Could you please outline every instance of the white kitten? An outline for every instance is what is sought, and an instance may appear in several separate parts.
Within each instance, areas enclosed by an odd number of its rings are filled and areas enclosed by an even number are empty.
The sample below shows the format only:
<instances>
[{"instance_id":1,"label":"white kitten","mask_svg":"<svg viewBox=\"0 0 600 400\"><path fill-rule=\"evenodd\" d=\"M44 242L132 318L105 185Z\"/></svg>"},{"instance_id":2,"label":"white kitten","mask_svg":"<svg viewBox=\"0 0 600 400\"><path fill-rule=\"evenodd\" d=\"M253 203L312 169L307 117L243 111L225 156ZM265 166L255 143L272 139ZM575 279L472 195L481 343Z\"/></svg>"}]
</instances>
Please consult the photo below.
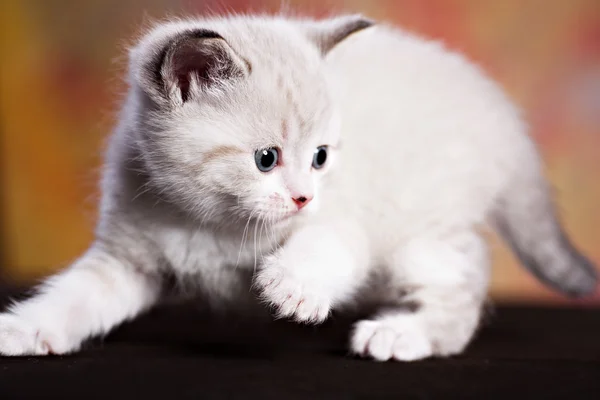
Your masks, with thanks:
<instances>
[{"instance_id":1,"label":"white kitten","mask_svg":"<svg viewBox=\"0 0 600 400\"><path fill-rule=\"evenodd\" d=\"M322 21L261 17L241 17L179 21L157 26L131 51L128 97L107 154L100 218L94 243L85 255L63 272L49 279L31 299L13 305L0 319L0 353L6 355L65 353L77 350L85 339L107 333L116 325L148 309L163 297L165 276L173 276L186 291L205 290L213 302L236 301L247 291L251 274L261 297L281 316L315 324L326 319L331 310L373 299L386 305L370 320L358 322L351 338L351 351L380 360L415 360L434 355L450 355L462 352L478 325L489 279L489 258L479 230L489 221L497 227L529 269L549 285L574 296L593 292L596 282L594 268L568 241L557 220L539 157L517 112L498 87L461 56L445 50L441 45L354 15Z\"/></svg>"}]
</instances>

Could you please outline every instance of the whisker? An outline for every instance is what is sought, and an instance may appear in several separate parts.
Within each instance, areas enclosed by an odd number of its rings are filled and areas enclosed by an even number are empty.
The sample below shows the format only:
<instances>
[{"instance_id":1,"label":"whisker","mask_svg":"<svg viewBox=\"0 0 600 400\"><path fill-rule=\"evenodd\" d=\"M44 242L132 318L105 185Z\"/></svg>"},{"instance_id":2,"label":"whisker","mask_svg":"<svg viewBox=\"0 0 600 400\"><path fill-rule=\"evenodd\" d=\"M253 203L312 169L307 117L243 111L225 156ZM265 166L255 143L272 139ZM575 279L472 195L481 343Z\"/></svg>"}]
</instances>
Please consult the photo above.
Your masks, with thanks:
<instances>
[{"instance_id":1,"label":"whisker","mask_svg":"<svg viewBox=\"0 0 600 400\"><path fill-rule=\"evenodd\" d=\"M272 230L274 238L275 247L274 251L279 251L282 247L278 236L276 233L274 228L272 226ZM282 213L280 211L280 217ZM276 216L272 217L275 218L275 217Z\"/></svg>"},{"instance_id":2,"label":"whisker","mask_svg":"<svg viewBox=\"0 0 600 400\"><path fill-rule=\"evenodd\" d=\"M270 214L270 227L269 225L270 231L270 247L275 247L270 251L276 251L278 250L277 245L277 238L275 232L274 225L276 217L274 213Z\"/></svg>"},{"instance_id":3,"label":"whisker","mask_svg":"<svg viewBox=\"0 0 600 400\"><path fill-rule=\"evenodd\" d=\"M258 223L262 220L262 217L259 213L258 215L258 219L255 225L254 234L254 273L256 273L257 265L257 244L256 240L257 236Z\"/></svg>"},{"instance_id":4,"label":"whisker","mask_svg":"<svg viewBox=\"0 0 600 400\"><path fill-rule=\"evenodd\" d=\"M240 245L240 249L239 249L237 261L234 270L236 270L239 265L240 260L242 251L245 245L247 237L249 225L253 215L255 211L253 210L250 214L244 228Z\"/></svg>"},{"instance_id":5,"label":"whisker","mask_svg":"<svg viewBox=\"0 0 600 400\"><path fill-rule=\"evenodd\" d=\"M261 261L264 259L263 249L262 240L262 234L267 220L265 217L262 221L261 226L259 232L259 249Z\"/></svg>"}]
</instances>

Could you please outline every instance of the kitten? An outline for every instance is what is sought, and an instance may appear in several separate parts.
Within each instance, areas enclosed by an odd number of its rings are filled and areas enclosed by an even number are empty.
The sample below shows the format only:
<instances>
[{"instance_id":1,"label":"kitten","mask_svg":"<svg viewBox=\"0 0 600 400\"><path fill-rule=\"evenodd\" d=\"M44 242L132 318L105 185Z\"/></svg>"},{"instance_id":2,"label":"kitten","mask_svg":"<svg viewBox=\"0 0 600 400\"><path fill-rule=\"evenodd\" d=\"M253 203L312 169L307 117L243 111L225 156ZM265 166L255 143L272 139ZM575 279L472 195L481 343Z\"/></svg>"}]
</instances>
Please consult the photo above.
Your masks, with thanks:
<instances>
[{"instance_id":1,"label":"kitten","mask_svg":"<svg viewBox=\"0 0 600 400\"><path fill-rule=\"evenodd\" d=\"M108 333L114 326L143 312L165 297L165 277L170 276L188 291L204 290L216 304L233 302L249 290L248 275L261 297L280 316L311 324L324 321L331 311L374 298L384 304L377 315L357 323L350 339L351 351L378 360L412 360L460 353L475 333L488 287L490 263L481 230L488 222L504 235L526 267L551 287L573 296L589 294L597 287L594 266L571 245L558 222L539 156L518 112L495 83L460 55L447 51L439 44L355 15L318 21L265 17L236 16L223 18L176 21L157 26L131 50L128 80L130 90L106 156L99 221L93 245L72 266L47 280L36 295L0 315L0 353L6 355L64 354L78 350L85 339Z\"/></svg>"}]
</instances>

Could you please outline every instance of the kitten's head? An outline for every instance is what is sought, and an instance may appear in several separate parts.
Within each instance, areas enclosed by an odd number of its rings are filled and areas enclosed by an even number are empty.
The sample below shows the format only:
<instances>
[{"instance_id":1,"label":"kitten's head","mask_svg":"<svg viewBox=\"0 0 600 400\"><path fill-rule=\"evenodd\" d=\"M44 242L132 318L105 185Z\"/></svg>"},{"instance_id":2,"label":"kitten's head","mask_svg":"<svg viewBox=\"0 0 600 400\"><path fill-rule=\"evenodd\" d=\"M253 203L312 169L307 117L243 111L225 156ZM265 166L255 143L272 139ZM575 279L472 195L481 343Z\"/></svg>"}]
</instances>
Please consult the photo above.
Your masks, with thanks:
<instances>
[{"instance_id":1,"label":"kitten's head","mask_svg":"<svg viewBox=\"0 0 600 400\"><path fill-rule=\"evenodd\" d=\"M325 55L350 34L370 26L370 21L354 16L321 21L292 21L276 18L256 18L242 17L169 23L153 30L131 52L131 80L135 103L134 109L139 145L152 184L165 197L199 219L214 222L238 222L254 219L275 223L315 210L319 203L319 189L334 160L340 134L339 119L331 100L325 68Z\"/></svg>"}]
</instances>

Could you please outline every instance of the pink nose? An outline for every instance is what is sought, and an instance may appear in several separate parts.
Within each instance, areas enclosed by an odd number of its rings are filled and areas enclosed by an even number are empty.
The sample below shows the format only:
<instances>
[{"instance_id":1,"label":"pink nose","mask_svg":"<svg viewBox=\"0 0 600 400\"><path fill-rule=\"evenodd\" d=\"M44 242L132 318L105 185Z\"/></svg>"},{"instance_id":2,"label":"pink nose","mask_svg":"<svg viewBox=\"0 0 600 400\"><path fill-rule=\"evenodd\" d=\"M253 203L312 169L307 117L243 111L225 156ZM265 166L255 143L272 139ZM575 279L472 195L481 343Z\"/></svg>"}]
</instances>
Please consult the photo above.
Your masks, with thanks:
<instances>
[{"instance_id":1,"label":"pink nose","mask_svg":"<svg viewBox=\"0 0 600 400\"><path fill-rule=\"evenodd\" d=\"M299 197L292 198L292 199L299 209L300 209L307 205L312 199L312 197L299 196Z\"/></svg>"}]
</instances>

